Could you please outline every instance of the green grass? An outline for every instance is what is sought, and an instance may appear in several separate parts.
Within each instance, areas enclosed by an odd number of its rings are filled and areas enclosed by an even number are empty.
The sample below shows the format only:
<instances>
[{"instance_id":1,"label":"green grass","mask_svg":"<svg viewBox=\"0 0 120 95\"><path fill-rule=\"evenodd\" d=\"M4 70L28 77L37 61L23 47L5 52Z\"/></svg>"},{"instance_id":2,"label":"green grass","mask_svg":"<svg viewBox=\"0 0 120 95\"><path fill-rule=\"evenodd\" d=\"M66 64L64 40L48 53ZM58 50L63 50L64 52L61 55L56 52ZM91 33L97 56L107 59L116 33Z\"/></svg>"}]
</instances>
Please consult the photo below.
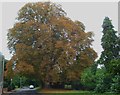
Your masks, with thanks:
<instances>
[{"instance_id":1,"label":"green grass","mask_svg":"<svg viewBox=\"0 0 120 95\"><path fill-rule=\"evenodd\" d=\"M43 95L120 95L120 94L110 94L106 93L102 94L98 93L46 93Z\"/></svg>"},{"instance_id":2,"label":"green grass","mask_svg":"<svg viewBox=\"0 0 120 95\"><path fill-rule=\"evenodd\" d=\"M66 90L62 89L64 90L60 89L62 90L54 89L43 89L38 92L43 93L45 94L43 95L120 95L120 94L110 93L96 93L92 91L87 91L73 90Z\"/></svg>"},{"instance_id":3,"label":"green grass","mask_svg":"<svg viewBox=\"0 0 120 95\"><path fill-rule=\"evenodd\" d=\"M120 94L118 94L110 93L112 94L108 93L102 93L104 94L96 93L88 93L84 92L86 93L82 92L76 93L77 92L73 93L75 92L71 93L47 93L44 95L120 95Z\"/></svg>"}]
</instances>

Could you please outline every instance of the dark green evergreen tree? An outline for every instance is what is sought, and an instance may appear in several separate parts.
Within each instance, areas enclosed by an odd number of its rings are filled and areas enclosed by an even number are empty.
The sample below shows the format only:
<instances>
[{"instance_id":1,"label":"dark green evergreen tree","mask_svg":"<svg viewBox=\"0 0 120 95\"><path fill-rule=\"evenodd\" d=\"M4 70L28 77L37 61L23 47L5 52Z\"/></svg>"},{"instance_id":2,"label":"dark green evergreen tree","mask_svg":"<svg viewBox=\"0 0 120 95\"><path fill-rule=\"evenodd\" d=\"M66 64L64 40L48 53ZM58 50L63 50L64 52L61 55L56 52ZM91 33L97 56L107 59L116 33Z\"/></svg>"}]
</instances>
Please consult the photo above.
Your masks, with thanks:
<instances>
[{"instance_id":1,"label":"dark green evergreen tree","mask_svg":"<svg viewBox=\"0 0 120 95\"><path fill-rule=\"evenodd\" d=\"M117 31L114 30L114 26L112 25L111 20L107 17L106 16L103 22L103 26L102 24L103 32L102 30L103 34L101 41L103 43L101 44L103 48L103 51L99 60L98 61L99 64L104 64L104 65L107 71L109 69L109 65L110 61L114 59L118 59L119 57L119 49L120 51L118 40Z\"/></svg>"},{"instance_id":2,"label":"dark green evergreen tree","mask_svg":"<svg viewBox=\"0 0 120 95\"><path fill-rule=\"evenodd\" d=\"M114 30L114 26L112 24L111 20L107 17L106 16L103 22L103 26L102 24L103 32L102 30L103 35L101 41L102 43L101 44L103 48L103 50L99 60L96 62L99 64L103 64L105 67L105 71L102 78L100 80L99 78L99 83L97 85L95 89L96 92L107 92L105 91L119 92L118 85L119 85L118 80L118 79L115 78L120 78L117 76L120 76L119 73L119 69L118 69L120 65L118 64L120 64L120 60L117 59L119 59L120 45L120 38L118 34L117 35L117 31ZM115 81L114 81L115 79L117 80Z\"/></svg>"}]
</instances>

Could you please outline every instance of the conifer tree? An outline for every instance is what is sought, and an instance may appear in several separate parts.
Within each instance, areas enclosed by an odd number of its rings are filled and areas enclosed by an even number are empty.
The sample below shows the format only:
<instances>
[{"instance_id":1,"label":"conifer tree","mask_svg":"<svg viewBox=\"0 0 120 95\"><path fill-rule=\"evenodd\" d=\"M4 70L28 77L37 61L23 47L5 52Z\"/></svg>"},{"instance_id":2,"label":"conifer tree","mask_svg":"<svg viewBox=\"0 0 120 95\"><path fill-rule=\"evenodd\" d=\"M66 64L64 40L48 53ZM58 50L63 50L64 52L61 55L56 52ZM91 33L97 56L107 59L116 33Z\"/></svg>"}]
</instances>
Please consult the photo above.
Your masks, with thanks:
<instances>
[{"instance_id":1,"label":"conifer tree","mask_svg":"<svg viewBox=\"0 0 120 95\"><path fill-rule=\"evenodd\" d=\"M103 26L102 24L103 32L102 30L103 34L101 41L103 43L101 44L103 48L103 49L100 59L98 61L99 64L104 64L104 65L107 71L108 68L109 70L109 65L110 61L114 59L118 59L119 55L119 45L118 40L117 31L114 30L114 26L112 25L111 20L107 17L106 16L103 22Z\"/></svg>"}]
</instances>

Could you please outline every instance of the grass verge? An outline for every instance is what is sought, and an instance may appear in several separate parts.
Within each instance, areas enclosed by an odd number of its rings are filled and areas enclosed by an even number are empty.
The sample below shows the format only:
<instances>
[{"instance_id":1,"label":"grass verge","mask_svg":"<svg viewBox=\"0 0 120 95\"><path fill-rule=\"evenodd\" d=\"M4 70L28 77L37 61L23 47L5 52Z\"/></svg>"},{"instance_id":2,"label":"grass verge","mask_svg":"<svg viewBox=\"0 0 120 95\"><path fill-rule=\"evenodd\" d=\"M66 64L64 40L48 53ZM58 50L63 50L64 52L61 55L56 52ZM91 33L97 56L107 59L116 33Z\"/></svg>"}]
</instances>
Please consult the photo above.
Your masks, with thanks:
<instances>
[{"instance_id":1,"label":"grass verge","mask_svg":"<svg viewBox=\"0 0 120 95\"><path fill-rule=\"evenodd\" d=\"M110 93L96 93L92 91L87 91L75 90L71 90L57 89L43 89L39 90L40 93L44 93L44 95L120 95L120 94Z\"/></svg>"}]
</instances>

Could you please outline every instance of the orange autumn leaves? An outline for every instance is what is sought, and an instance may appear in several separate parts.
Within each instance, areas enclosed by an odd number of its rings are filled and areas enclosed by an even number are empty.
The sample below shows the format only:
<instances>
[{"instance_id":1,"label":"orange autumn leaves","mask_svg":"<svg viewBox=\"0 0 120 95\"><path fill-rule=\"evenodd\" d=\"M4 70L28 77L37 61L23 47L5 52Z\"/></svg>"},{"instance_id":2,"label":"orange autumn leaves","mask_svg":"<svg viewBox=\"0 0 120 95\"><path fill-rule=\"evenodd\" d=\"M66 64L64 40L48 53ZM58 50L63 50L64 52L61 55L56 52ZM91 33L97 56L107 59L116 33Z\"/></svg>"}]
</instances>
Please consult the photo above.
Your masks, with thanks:
<instances>
[{"instance_id":1,"label":"orange autumn leaves","mask_svg":"<svg viewBox=\"0 0 120 95\"><path fill-rule=\"evenodd\" d=\"M15 69L10 69L13 67L8 67L7 72L6 70L7 73L9 69L12 71L16 74L29 75L31 74L39 78L37 79L39 80L51 82L60 82L58 81L64 82L68 80L75 80L79 78L80 78L81 74L82 71L87 67L92 64L97 56L96 52L91 48L91 44L93 40L91 32L85 32L85 26L79 21L73 21L69 18L66 15L66 14L62 8L55 4L50 2L46 2L44 3L41 2L37 3L29 3L22 7L18 14L18 16L17 20L18 20L10 30L9 28L8 37L8 47L13 54L14 56L7 65L11 64L16 63ZM65 80L63 78L64 76Z\"/></svg>"}]
</instances>

